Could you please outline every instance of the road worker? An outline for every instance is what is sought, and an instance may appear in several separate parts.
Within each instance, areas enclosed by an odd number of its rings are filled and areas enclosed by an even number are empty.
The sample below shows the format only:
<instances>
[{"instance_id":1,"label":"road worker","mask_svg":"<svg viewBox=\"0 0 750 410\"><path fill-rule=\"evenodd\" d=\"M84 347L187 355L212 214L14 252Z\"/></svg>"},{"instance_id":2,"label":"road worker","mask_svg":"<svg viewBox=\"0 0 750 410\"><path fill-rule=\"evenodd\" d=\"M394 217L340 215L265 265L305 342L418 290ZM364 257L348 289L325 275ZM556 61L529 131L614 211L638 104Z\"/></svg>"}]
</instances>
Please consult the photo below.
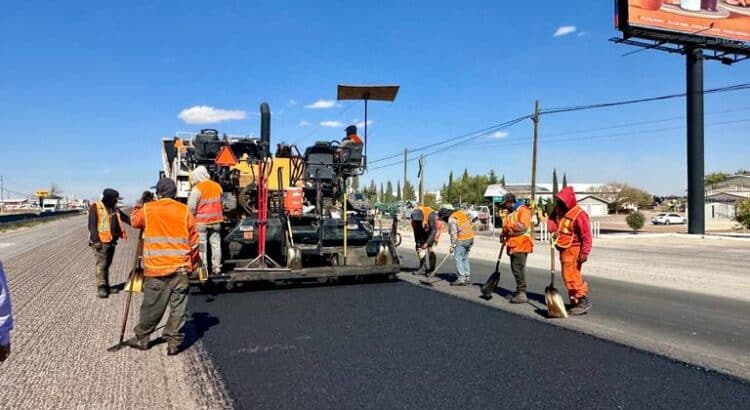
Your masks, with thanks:
<instances>
[{"instance_id":1,"label":"road worker","mask_svg":"<svg viewBox=\"0 0 750 410\"><path fill-rule=\"evenodd\" d=\"M431 208L427 206L418 206L412 211L411 218L411 223L414 234L416 251L419 261L419 267L413 274L428 274L434 269L436 262L436 256L433 249L437 242L441 225L438 220L437 213Z\"/></svg>"},{"instance_id":2,"label":"road worker","mask_svg":"<svg viewBox=\"0 0 750 410\"><path fill-rule=\"evenodd\" d=\"M346 143L348 142L356 144L363 144L363 142L361 138L357 135L357 127L354 125L350 125L352 126L348 126L345 130L346 134L345 138L342 139L342 143Z\"/></svg>"},{"instance_id":3,"label":"road worker","mask_svg":"<svg viewBox=\"0 0 750 410\"><path fill-rule=\"evenodd\" d=\"M553 235L556 247L560 253L563 278L568 291L572 307L567 312L572 315L583 315L592 307L588 296L588 284L583 279L581 269L583 264L587 261L592 248L592 236L590 226L590 220L588 214L580 208L577 203L575 193L572 187L564 187L555 197L556 204L554 210L548 219L548 230Z\"/></svg>"},{"instance_id":4,"label":"road worker","mask_svg":"<svg viewBox=\"0 0 750 410\"><path fill-rule=\"evenodd\" d=\"M130 218L118 208L118 202L121 198L118 191L108 188L103 190L102 199L90 205L88 222L89 234L89 245L96 256L96 279L99 298L107 298L110 293L109 278L109 270L112 263L118 240L127 238L123 223L130 224Z\"/></svg>"},{"instance_id":5,"label":"road worker","mask_svg":"<svg viewBox=\"0 0 750 410\"><path fill-rule=\"evenodd\" d=\"M10 332L13 328L13 320L10 295L5 274L2 263L0 261L0 362L4 361L9 357L11 350L11 345Z\"/></svg>"},{"instance_id":6,"label":"road worker","mask_svg":"<svg viewBox=\"0 0 750 410\"><path fill-rule=\"evenodd\" d=\"M451 245L449 253L453 253L458 276L457 280L451 283L451 286L465 286L470 284L470 273L469 254L474 242L474 236L473 225L468 215L461 209L453 211L444 208L439 211L439 218L448 223Z\"/></svg>"},{"instance_id":7,"label":"road worker","mask_svg":"<svg viewBox=\"0 0 750 410\"><path fill-rule=\"evenodd\" d=\"M221 271L221 258L222 254L220 230L224 217L222 199L223 190L221 186L211 179L207 169L202 165L193 170L191 175L192 187L188 200L188 206L191 212L195 217L200 239L200 258L207 264L209 260L207 256L209 244L211 252L211 271L218 275Z\"/></svg>"},{"instance_id":8,"label":"road worker","mask_svg":"<svg viewBox=\"0 0 750 410\"><path fill-rule=\"evenodd\" d=\"M174 355L179 353L184 334L181 329L184 323L189 287L189 275L196 270L200 262L199 249L199 237L195 219L186 205L174 200L176 193L176 185L171 179L162 178L156 186L156 194L159 200L136 204L131 217L133 226L142 230L144 244L142 261L144 270L143 299L140 311L140 321L134 328L135 338L127 342L131 347L141 350L150 349L149 339L165 312L168 304L170 308L169 316L163 331L163 335L167 342L167 355Z\"/></svg>"},{"instance_id":9,"label":"road worker","mask_svg":"<svg viewBox=\"0 0 750 410\"><path fill-rule=\"evenodd\" d=\"M509 302L518 304L528 302L527 294L526 269L527 258L529 253L533 252L533 244L531 218L532 214L530 208L522 201L517 199L513 193L506 193L503 198L501 206L508 212L503 221L503 229L500 239L506 246L507 252L510 258L511 269L516 281L516 289Z\"/></svg>"}]
</instances>

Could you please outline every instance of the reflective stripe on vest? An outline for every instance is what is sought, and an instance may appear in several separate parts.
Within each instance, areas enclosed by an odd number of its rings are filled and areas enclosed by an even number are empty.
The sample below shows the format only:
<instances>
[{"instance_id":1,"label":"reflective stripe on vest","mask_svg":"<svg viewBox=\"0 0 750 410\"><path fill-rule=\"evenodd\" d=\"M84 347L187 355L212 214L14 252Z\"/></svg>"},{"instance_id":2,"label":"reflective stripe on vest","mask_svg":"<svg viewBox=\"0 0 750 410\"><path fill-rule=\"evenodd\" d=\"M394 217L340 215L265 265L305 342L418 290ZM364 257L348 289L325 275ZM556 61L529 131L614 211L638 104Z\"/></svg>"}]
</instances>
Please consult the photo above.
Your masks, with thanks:
<instances>
[{"instance_id":1,"label":"reflective stripe on vest","mask_svg":"<svg viewBox=\"0 0 750 410\"><path fill-rule=\"evenodd\" d=\"M517 229L521 223L518 221L518 217L519 211L522 208L520 207L506 217L507 224L512 233L509 235L512 237L528 236L531 237L532 233L531 226L527 226L524 231L520 231L520 229ZM526 207L524 204L522 207Z\"/></svg>"},{"instance_id":2,"label":"reflective stripe on vest","mask_svg":"<svg viewBox=\"0 0 750 410\"><path fill-rule=\"evenodd\" d=\"M143 234L144 245L143 256L144 272L145 276L163 276L170 275L182 269L192 270L191 247L188 226L189 209L186 205L170 199L162 199L157 201L149 202L143 206L143 212L145 223Z\"/></svg>"},{"instance_id":3,"label":"reflective stripe on vest","mask_svg":"<svg viewBox=\"0 0 750 410\"><path fill-rule=\"evenodd\" d=\"M463 240L470 239L474 237L473 226L470 219L468 217L463 211L459 210L451 214L451 218L455 218L457 221L457 226L458 230L457 235L457 240Z\"/></svg>"},{"instance_id":4,"label":"reflective stripe on vest","mask_svg":"<svg viewBox=\"0 0 750 410\"><path fill-rule=\"evenodd\" d=\"M555 244L558 248L565 249L570 248L573 244L575 235L573 227L575 222L582 211L583 210L577 205L569 210L563 217L558 219L557 224L558 224L557 237Z\"/></svg>"},{"instance_id":5,"label":"reflective stripe on vest","mask_svg":"<svg viewBox=\"0 0 750 410\"><path fill-rule=\"evenodd\" d=\"M211 224L223 222L223 210L221 197L223 190L219 184L210 180L205 180L197 184L196 188L200 190L201 196L196 211L196 222L203 224Z\"/></svg>"},{"instance_id":6,"label":"reflective stripe on vest","mask_svg":"<svg viewBox=\"0 0 750 410\"><path fill-rule=\"evenodd\" d=\"M97 225L98 237L101 243L109 243L113 242L113 239L111 231L111 216L107 208L101 201L96 201L97 219ZM115 211L115 214L118 220L120 234L120 238L126 239L125 232L119 212Z\"/></svg>"}]
</instances>

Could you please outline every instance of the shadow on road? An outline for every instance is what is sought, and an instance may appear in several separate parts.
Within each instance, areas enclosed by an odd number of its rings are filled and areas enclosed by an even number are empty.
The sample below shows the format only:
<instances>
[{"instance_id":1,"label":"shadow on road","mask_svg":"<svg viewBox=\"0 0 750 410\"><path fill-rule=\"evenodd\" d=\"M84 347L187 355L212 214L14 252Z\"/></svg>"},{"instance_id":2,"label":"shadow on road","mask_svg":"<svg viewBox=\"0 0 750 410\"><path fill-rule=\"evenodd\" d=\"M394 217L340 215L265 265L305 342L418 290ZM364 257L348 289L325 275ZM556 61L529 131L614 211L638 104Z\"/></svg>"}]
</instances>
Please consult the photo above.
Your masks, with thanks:
<instances>
[{"instance_id":1,"label":"shadow on road","mask_svg":"<svg viewBox=\"0 0 750 410\"><path fill-rule=\"evenodd\" d=\"M188 348L202 338L206 331L220 323L220 320L216 317L204 312L197 312L192 314L189 320L184 324L183 329L185 336L181 347L183 350ZM152 344L157 344L155 340Z\"/></svg>"}]
</instances>

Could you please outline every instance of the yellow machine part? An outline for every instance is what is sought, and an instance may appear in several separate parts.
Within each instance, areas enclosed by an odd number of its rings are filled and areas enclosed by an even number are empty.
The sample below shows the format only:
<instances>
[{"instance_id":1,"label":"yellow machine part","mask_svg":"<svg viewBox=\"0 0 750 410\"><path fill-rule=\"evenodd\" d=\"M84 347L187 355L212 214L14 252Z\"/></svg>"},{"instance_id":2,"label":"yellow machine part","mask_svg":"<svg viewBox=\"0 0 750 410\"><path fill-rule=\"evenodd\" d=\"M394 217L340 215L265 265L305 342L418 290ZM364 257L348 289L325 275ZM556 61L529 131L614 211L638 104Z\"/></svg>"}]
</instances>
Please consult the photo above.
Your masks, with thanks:
<instances>
[{"instance_id":1,"label":"yellow machine part","mask_svg":"<svg viewBox=\"0 0 750 410\"><path fill-rule=\"evenodd\" d=\"M289 158L273 158L273 168L268 177L268 190L279 190L278 169L281 169L281 188L283 189L289 187L291 172L291 162ZM240 170L240 186L246 186L255 181L255 176L258 175L258 165L256 164L250 165L246 160L246 156L244 156L237 165L233 166L232 169Z\"/></svg>"}]
</instances>

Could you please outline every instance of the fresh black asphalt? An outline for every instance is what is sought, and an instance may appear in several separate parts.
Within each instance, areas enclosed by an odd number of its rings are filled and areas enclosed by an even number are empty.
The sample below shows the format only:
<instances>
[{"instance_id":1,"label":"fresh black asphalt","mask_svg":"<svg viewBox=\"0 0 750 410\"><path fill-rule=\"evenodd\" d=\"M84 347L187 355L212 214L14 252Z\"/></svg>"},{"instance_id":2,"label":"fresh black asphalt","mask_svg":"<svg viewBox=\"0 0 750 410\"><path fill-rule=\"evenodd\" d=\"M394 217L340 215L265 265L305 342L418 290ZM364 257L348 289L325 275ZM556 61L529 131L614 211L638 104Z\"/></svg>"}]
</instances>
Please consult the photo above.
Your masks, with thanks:
<instances>
[{"instance_id":1,"label":"fresh black asphalt","mask_svg":"<svg viewBox=\"0 0 750 410\"><path fill-rule=\"evenodd\" d=\"M749 408L750 385L736 379L651 355L637 350L421 288L402 282L285 288L191 297L190 309L202 323L209 324L202 334L203 344L238 408L622 408Z\"/></svg>"}]
</instances>

